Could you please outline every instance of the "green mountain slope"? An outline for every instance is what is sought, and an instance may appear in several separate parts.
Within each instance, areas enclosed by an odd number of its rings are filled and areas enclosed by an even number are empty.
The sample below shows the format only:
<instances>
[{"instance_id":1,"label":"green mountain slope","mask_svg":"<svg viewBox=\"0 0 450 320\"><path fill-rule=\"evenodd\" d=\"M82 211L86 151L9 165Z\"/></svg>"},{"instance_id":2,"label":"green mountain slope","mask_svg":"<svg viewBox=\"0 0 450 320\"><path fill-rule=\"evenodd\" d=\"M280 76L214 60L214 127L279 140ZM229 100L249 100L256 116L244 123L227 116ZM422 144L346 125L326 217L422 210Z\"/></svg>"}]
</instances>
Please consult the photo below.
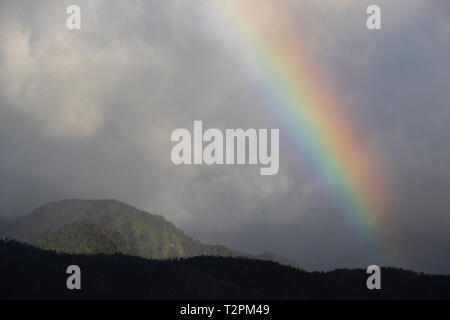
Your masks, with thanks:
<instances>
[{"instance_id":1,"label":"green mountain slope","mask_svg":"<svg viewBox=\"0 0 450 320\"><path fill-rule=\"evenodd\" d=\"M65 200L44 205L32 212L7 233L6 237L31 244L44 249L48 249L66 253L91 254L108 253L106 254L118 253L155 259L162 259L182 257L190 257L202 255L230 256L235 257L240 256L273 261L283 264L295 266L295 263L277 256L271 253L265 253L261 255L250 255L231 250L223 246L205 245L189 237L162 216L148 213L114 200Z\"/></svg>"}]
</instances>

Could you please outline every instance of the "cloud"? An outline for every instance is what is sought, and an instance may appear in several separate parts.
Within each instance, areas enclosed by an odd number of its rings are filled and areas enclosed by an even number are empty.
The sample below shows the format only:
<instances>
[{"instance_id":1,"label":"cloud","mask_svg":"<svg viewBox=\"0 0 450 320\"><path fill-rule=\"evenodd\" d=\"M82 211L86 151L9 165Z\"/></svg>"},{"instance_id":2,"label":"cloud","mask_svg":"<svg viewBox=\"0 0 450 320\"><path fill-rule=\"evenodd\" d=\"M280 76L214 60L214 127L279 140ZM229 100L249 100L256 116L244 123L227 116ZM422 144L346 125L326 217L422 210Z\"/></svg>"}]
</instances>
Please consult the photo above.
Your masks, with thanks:
<instances>
[{"instance_id":1,"label":"cloud","mask_svg":"<svg viewBox=\"0 0 450 320\"><path fill-rule=\"evenodd\" d=\"M16 23L6 23L0 33L0 41L5 44L0 49L0 57L4 66L0 73L3 96L8 101L7 106L31 118L39 129L40 133L49 136L68 136L75 138L91 134L102 125L108 97L116 90L122 78L141 70L141 68L153 68L170 72L170 63L158 48L135 38L109 39L100 46L90 38L91 34L101 30L94 30L78 34L69 31L62 27L50 29L53 31L32 38L31 27L18 20ZM124 13L133 17L132 5Z\"/></svg>"}]
</instances>

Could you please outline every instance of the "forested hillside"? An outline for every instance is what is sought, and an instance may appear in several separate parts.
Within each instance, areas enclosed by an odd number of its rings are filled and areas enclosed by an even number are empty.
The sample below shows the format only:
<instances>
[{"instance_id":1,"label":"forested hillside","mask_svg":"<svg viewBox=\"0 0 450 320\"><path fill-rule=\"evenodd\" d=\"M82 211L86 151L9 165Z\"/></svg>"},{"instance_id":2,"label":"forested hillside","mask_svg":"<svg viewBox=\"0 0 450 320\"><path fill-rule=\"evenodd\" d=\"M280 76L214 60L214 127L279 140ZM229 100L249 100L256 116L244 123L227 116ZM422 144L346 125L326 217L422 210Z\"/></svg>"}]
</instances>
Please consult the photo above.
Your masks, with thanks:
<instances>
[{"instance_id":1,"label":"forested hillside","mask_svg":"<svg viewBox=\"0 0 450 320\"><path fill-rule=\"evenodd\" d=\"M337 270L330 272L308 272L271 262L244 258L220 257L200 257L172 260L151 260L118 254L112 255L83 255L61 254L10 241L0 241L0 298L5 299L21 298L106 299L435 299L450 298L450 276L426 275L393 268L382 268L382 289L370 291L366 287L367 273L363 270ZM66 289L67 267L73 264L81 266L81 290L71 290Z\"/></svg>"},{"instance_id":2,"label":"forested hillside","mask_svg":"<svg viewBox=\"0 0 450 320\"><path fill-rule=\"evenodd\" d=\"M108 254L119 253L153 259L160 259L206 255L230 256L235 257L242 256L264 260L274 261L288 265L295 265L295 263L272 253L264 253L260 255L251 255L229 249L223 246L203 244L191 238L162 216L146 212L115 200L64 200L45 205L35 210L23 219L11 230L5 234L6 237L30 244L45 249L68 253L98 254L103 253Z\"/></svg>"}]
</instances>

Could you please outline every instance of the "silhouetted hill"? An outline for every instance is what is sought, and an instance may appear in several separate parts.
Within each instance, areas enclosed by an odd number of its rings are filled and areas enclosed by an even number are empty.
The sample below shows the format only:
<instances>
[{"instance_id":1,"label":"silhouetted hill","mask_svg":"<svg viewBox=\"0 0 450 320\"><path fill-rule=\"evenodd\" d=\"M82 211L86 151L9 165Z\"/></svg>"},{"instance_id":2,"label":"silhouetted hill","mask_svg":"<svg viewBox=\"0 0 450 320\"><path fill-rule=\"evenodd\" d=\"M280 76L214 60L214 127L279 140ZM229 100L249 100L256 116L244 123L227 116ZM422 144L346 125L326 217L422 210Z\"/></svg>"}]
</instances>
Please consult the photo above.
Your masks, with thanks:
<instances>
[{"instance_id":1,"label":"silhouetted hill","mask_svg":"<svg viewBox=\"0 0 450 320\"><path fill-rule=\"evenodd\" d=\"M220 257L198 257L168 261L164 260L150 260L137 257L120 255L83 255L63 254L39 249L13 241L0 241L0 298L5 299L23 298L44 299L52 298L75 299L310 299L450 299L450 276L426 275L393 268L382 268L382 290L370 291L366 288L366 270L336 270L332 272L308 272L271 262L244 258ZM67 267L73 264L80 266L82 272L81 279L82 290L66 290Z\"/></svg>"},{"instance_id":2,"label":"silhouetted hill","mask_svg":"<svg viewBox=\"0 0 450 320\"><path fill-rule=\"evenodd\" d=\"M295 265L295 263L271 253L265 253L261 255L251 255L231 250L223 246L203 244L189 237L162 216L146 212L115 200L64 200L45 205L35 210L19 222L13 229L6 233L6 237L30 244L42 248L66 253L97 254L103 253L107 254L120 253L154 259L162 259L206 255L229 256L235 257L242 256L273 261L288 265Z\"/></svg>"}]
</instances>

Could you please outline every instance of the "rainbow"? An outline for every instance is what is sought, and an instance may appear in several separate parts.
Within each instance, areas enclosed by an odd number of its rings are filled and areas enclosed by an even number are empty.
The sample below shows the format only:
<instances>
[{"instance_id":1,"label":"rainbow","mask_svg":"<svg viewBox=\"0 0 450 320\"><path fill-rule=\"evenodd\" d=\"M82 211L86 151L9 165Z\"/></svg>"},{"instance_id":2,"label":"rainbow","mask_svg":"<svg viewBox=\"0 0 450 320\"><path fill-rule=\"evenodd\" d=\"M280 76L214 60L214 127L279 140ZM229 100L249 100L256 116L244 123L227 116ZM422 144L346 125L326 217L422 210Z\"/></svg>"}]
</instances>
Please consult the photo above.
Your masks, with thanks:
<instances>
[{"instance_id":1,"label":"rainbow","mask_svg":"<svg viewBox=\"0 0 450 320\"><path fill-rule=\"evenodd\" d=\"M289 12L284 12L279 5L265 1L231 0L223 0L215 3L237 35L245 48L251 52L263 74L266 82L264 94L269 101L270 107L290 136L294 140L317 173L326 177L327 185L338 205L336 210L345 215L349 222L364 240L375 241L375 234L379 231L381 218L386 210L385 184L383 180L383 172L380 158L364 137L364 132L358 126L358 121L340 104L338 95L328 84L319 68L313 63L300 33L294 34Z\"/></svg>"}]
</instances>

